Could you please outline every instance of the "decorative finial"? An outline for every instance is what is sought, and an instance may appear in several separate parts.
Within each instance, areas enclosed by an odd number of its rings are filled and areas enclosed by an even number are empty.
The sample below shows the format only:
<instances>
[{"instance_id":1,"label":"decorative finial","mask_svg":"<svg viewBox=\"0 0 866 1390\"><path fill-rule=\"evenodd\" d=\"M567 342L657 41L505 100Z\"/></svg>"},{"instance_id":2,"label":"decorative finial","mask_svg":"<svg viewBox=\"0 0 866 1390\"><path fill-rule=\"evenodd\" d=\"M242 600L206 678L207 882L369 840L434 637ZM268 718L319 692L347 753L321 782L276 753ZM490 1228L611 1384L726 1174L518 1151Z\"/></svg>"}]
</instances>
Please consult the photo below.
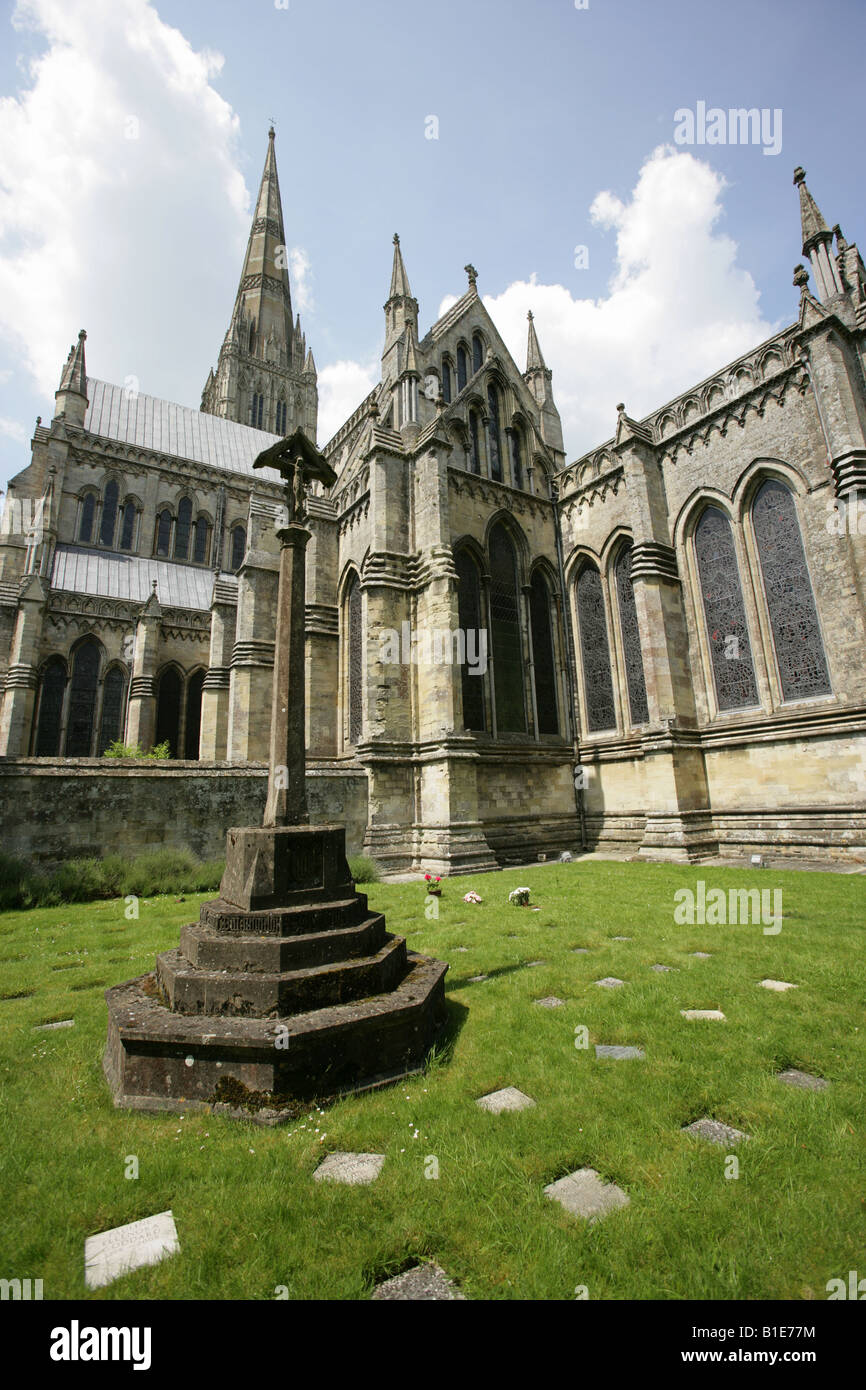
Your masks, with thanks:
<instances>
[{"instance_id":1,"label":"decorative finial","mask_svg":"<svg viewBox=\"0 0 866 1390\"><path fill-rule=\"evenodd\" d=\"M616 405L616 409L619 414L625 414L625 406L622 402Z\"/></svg>"},{"instance_id":2,"label":"decorative finial","mask_svg":"<svg viewBox=\"0 0 866 1390\"><path fill-rule=\"evenodd\" d=\"M534 318L533 312L530 309L527 313L527 317L528 321L532 322Z\"/></svg>"},{"instance_id":3,"label":"decorative finial","mask_svg":"<svg viewBox=\"0 0 866 1390\"><path fill-rule=\"evenodd\" d=\"M474 288L476 286L477 276L477 271L473 265L470 263L463 267L468 276L470 288Z\"/></svg>"},{"instance_id":4,"label":"decorative finial","mask_svg":"<svg viewBox=\"0 0 866 1390\"><path fill-rule=\"evenodd\" d=\"M39 414L36 418L36 423L37 429L41 424L42 418Z\"/></svg>"},{"instance_id":5,"label":"decorative finial","mask_svg":"<svg viewBox=\"0 0 866 1390\"><path fill-rule=\"evenodd\" d=\"M157 591L157 580L153 578L152 584L152 588L153 596L156 597Z\"/></svg>"},{"instance_id":6,"label":"decorative finial","mask_svg":"<svg viewBox=\"0 0 866 1390\"><path fill-rule=\"evenodd\" d=\"M794 269L793 284L797 287L801 289L801 291L805 291L808 284L809 274L803 264L798 264Z\"/></svg>"},{"instance_id":7,"label":"decorative finial","mask_svg":"<svg viewBox=\"0 0 866 1390\"><path fill-rule=\"evenodd\" d=\"M78 337L80 342L86 340L87 335L85 329L80 329Z\"/></svg>"},{"instance_id":8,"label":"decorative finial","mask_svg":"<svg viewBox=\"0 0 866 1390\"><path fill-rule=\"evenodd\" d=\"M393 238L393 243L395 247L399 247L400 241L399 235L395 231Z\"/></svg>"},{"instance_id":9,"label":"decorative finial","mask_svg":"<svg viewBox=\"0 0 866 1390\"><path fill-rule=\"evenodd\" d=\"M805 181L806 175L805 170L799 165L794 171L793 182L796 187Z\"/></svg>"}]
</instances>

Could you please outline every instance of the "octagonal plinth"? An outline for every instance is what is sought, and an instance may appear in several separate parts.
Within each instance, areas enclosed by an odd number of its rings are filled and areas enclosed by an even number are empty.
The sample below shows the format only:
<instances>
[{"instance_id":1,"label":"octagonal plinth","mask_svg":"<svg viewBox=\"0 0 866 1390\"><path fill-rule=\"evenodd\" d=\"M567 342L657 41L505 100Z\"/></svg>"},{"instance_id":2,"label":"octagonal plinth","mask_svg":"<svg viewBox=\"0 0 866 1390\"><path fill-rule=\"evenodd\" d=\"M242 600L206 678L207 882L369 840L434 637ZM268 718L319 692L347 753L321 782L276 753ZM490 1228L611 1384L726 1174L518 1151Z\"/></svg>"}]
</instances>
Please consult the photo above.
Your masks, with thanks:
<instances>
[{"instance_id":1,"label":"octagonal plinth","mask_svg":"<svg viewBox=\"0 0 866 1390\"><path fill-rule=\"evenodd\" d=\"M270 1097L271 1107L292 1099L319 1099L395 1079L419 1068L443 1024L445 964L406 951L405 939L387 933L383 915L369 912L365 895L356 893L345 860L343 828L302 826L230 831L220 897L202 906L199 922L183 926L179 948L158 955L155 972L106 991L109 1021L104 1067L116 1104L150 1111L217 1103L216 1088L224 1077Z\"/></svg>"}]
</instances>

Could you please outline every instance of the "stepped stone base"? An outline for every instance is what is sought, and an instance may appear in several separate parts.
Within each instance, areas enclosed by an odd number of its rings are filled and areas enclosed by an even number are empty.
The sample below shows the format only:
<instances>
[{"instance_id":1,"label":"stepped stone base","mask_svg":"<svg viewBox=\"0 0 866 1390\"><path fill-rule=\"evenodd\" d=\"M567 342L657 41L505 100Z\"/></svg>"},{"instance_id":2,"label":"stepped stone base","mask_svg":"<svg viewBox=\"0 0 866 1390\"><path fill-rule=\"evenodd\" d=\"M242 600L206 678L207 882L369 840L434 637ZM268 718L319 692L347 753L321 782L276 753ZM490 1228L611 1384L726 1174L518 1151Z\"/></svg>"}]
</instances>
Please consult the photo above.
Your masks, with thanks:
<instances>
[{"instance_id":1,"label":"stepped stone base","mask_svg":"<svg viewBox=\"0 0 866 1390\"><path fill-rule=\"evenodd\" d=\"M404 939L386 933L384 916L368 912L366 896L356 893L346 865L343 828L303 826L268 830L230 830L220 897L202 907L199 922L183 927L179 948L159 955L154 972L106 991L109 1019L104 1068L116 1105L143 1110L175 1110L217 1103L216 1087L228 1077L254 1092L266 1093L274 1106L292 1100L321 1099L399 1079L419 1069L445 1021L444 980L448 965L407 951Z\"/></svg>"}]
</instances>

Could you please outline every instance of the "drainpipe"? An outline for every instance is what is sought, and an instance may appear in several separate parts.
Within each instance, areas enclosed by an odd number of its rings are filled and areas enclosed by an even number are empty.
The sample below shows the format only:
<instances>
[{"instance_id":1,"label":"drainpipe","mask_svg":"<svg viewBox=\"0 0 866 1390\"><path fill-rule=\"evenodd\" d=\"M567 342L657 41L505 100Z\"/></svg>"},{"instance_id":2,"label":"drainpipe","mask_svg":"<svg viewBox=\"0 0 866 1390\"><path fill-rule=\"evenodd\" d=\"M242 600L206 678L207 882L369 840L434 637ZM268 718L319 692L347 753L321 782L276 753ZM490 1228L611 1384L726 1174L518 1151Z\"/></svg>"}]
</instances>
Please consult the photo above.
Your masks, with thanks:
<instances>
[{"instance_id":1,"label":"drainpipe","mask_svg":"<svg viewBox=\"0 0 866 1390\"><path fill-rule=\"evenodd\" d=\"M576 716L577 711L576 694L575 658L570 619L570 610L566 585L558 503L558 488L552 478L549 483L550 497L552 503L558 570L562 600L561 609L566 646L566 672L569 695L569 712L573 744L574 763L579 764L579 752ZM582 851L587 849L584 791L575 784L575 805L580 827Z\"/></svg>"}]
</instances>

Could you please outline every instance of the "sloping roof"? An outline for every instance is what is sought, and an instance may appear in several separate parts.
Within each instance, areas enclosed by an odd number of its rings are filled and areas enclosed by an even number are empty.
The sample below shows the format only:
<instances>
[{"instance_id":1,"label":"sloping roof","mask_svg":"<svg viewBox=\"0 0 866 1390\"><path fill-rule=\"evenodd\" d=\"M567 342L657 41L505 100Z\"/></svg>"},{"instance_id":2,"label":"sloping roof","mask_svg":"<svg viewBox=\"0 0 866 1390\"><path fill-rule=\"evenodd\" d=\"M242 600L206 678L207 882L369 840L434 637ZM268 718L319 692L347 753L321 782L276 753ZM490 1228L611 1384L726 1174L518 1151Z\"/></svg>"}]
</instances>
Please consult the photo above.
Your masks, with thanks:
<instances>
[{"instance_id":1,"label":"sloping roof","mask_svg":"<svg viewBox=\"0 0 866 1390\"><path fill-rule=\"evenodd\" d=\"M85 429L96 435L130 444L165 455L198 462L222 471L282 483L280 475L269 469L253 471L252 464L257 456L281 437L209 414L88 377L87 382L88 406L84 420Z\"/></svg>"},{"instance_id":2,"label":"sloping roof","mask_svg":"<svg viewBox=\"0 0 866 1390\"><path fill-rule=\"evenodd\" d=\"M157 598L162 606L207 611L211 604L215 575L213 570L169 561L58 544L55 551L51 582L51 589L93 596L117 598L143 603L151 596L153 579L157 580Z\"/></svg>"}]
</instances>

